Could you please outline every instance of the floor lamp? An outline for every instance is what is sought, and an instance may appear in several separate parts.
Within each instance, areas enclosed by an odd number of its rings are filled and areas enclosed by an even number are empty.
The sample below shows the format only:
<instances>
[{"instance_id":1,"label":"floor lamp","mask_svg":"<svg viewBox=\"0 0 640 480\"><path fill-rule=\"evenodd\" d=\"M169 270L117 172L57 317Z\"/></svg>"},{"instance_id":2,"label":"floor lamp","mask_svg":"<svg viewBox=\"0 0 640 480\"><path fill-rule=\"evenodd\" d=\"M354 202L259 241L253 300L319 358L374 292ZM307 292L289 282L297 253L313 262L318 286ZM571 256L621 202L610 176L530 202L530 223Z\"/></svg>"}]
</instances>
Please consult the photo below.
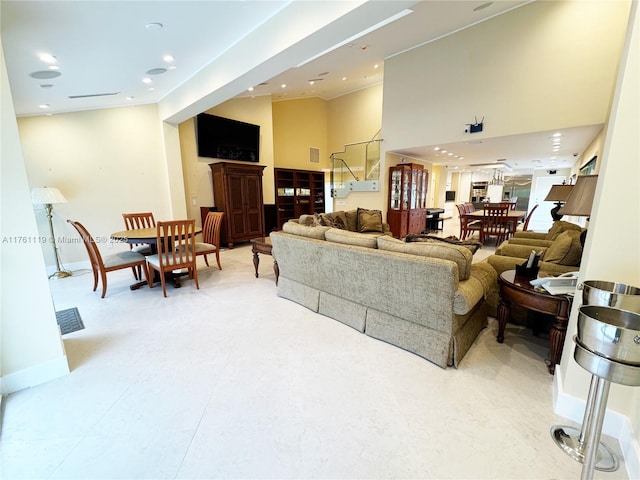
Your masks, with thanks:
<instances>
[{"instance_id":1,"label":"floor lamp","mask_svg":"<svg viewBox=\"0 0 640 480\"><path fill-rule=\"evenodd\" d=\"M65 203L67 202L65 198L57 188L45 187L41 187L35 188L31 191L32 204L37 205L44 205L46 211L55 255L57 270L51 275L49 277L63 278L71 276L71 272L63 269L60 261L52 220L52 216L53 204L58 203Z\"/></svg>"}]
</instances>

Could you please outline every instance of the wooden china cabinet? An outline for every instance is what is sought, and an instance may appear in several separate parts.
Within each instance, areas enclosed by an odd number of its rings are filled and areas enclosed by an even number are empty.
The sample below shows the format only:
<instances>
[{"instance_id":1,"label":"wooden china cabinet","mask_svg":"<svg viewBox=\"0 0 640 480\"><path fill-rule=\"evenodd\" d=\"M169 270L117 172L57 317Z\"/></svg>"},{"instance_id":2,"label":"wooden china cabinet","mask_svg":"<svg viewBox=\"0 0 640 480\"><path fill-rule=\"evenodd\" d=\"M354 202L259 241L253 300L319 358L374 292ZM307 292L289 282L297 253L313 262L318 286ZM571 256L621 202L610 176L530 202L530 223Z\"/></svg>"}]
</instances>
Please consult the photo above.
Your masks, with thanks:
<instances>
[{"instance_id":1,"label":"wooden china cabinet","mask_svg":"<svg viewBox=\"0 0 640 480\"><path fill-rule=\"evenodd\" d=\"M389 174L389 200L387 212L387 221L394 237L402 238L411 233L421 233L425 230L426 220L426 203L428 179L428 171L423 169L423 165L408 163L390 167Z\"/></svg>"},{"instance_id":2,"label":"wooden china cabinet","mask_svg":"<svg viewBox=\"0 0 640 480\"><path fill-rule=\"evenodd\" d=\"M211 163L214 202L218 210L225 213L223 220L221 234L221 243L228 243L230 248L237 242L248 241L253 238L264 236L264 213L262 183L263 170L266 166L225 162Z\"/></svg>"}]
</instances>

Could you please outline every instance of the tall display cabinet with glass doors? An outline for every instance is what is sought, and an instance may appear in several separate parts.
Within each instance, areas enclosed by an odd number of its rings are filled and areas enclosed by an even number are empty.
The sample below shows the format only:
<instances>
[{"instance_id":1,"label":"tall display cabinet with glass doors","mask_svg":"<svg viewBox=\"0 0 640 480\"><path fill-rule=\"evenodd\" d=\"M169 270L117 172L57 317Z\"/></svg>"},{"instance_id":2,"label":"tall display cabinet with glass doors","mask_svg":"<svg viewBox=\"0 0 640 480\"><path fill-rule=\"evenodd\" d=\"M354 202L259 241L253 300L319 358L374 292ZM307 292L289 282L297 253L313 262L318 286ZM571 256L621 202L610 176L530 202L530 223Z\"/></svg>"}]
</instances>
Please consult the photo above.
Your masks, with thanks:
<instances>
[{"instance_id":1,"label":"tall display cabinet with glass doors","mask_svg":"<svg viewBox=\"0 0 640 480\"><path fill-rule=\"evenodd\" d=\"M428 171L423 169L423 165L407 163L390 167L389 176L389 200L387 212L387 221L394 237L402 238L411 233L421 233L425 230L426 222L426 205L428 178Z\"/></svg>"}]
</instances>

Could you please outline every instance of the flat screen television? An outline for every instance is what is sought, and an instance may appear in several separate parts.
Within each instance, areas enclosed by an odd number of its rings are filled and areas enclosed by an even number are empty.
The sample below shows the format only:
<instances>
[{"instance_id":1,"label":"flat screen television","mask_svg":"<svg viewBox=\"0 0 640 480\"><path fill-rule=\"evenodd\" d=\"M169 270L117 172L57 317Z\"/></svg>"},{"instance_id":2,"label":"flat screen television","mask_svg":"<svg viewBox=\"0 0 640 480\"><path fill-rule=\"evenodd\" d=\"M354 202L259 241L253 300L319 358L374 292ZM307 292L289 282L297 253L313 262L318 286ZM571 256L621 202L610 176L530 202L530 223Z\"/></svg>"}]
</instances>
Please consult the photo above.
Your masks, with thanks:
<instances>
[{"instance_id":1,"label":"flat screen television","mask_svg":"<svg viewBox=\"0 0 640 480\"><path fill-rule=\"evenodd\" d=\"M259 161L260 126L209 114L201 113L196 116L195 123L196 140L198 156L211 158L255 162Z\"/></svg>"},{"instance_id":2,"label":"flat screen television","mask_svg":"<svg viewBox=\"0 0 640 480\"><path fill-rule=\"evenodd\" d=\"M445 200L446 202L455 201L456 193L455 191L446 191L445 194Z\"/></svg>"}]
</instances>

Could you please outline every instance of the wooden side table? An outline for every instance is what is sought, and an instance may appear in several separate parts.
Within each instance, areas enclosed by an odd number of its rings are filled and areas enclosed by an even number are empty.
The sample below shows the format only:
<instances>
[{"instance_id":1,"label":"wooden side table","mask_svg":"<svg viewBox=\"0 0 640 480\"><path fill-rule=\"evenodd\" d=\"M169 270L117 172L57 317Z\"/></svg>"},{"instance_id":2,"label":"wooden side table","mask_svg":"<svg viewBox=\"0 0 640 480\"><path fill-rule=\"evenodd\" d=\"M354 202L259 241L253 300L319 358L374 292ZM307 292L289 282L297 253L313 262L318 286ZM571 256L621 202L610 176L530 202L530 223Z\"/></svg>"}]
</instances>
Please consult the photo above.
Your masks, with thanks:
<instances>
[{"instance_id":1,"label":"wooden side table","mask_svg":"<svg viewBox=\"0 0 640 480\"><path fill-rule=\"evenodd\" d=\"M553 295L535 290L528 280L515 275L515 270L509 270L501 274L499 279L500 295L500 301L497 311L497 318L499 325L497 339L498 343L503 343L506 324L510 317L510 304L516 304L526 309L554 316L554 322L549 333L550 354L549 373L553 374L555 370L555 365L560 362L564 342L571 308L572 298L566 295Z\"/></svg>"},{"instance_id":2,"label":"wooden side table","mask_svg":"<svg viewBox=\"0 0 640 480\"><path fill-rule=\"evenodd\" d=\"M250 240L252 247L253 258L253 262L255 269L255 275L257 279L259 277L259 273L258 269L259 265L259 255L260 253L272 256L272 246L271 241L269 237L259 237ZM274 269L276 285L277 285L279 276L279 268L276 260L274 258Z\"/></svg>"}]
</instances>

